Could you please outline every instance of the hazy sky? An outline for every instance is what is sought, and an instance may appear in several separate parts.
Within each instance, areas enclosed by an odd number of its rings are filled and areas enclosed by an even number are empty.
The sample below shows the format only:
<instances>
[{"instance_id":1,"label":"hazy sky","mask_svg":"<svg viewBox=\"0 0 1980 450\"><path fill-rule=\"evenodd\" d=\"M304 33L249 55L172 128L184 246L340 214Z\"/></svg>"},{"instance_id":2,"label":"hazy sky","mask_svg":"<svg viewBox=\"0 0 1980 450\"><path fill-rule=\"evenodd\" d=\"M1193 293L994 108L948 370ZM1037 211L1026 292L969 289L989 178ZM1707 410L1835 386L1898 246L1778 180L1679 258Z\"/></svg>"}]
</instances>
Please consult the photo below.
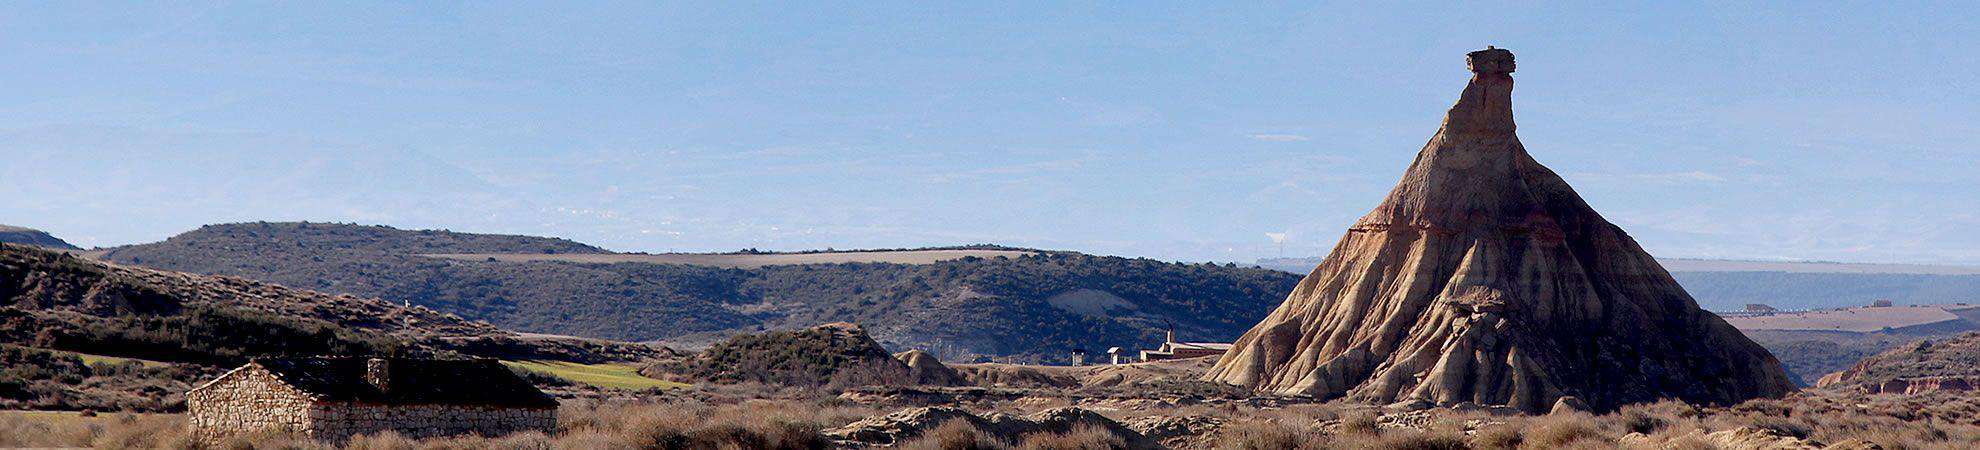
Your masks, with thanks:
<instances>
[{"instance_id":1,"label":"hazy sky","mask_svg":"<svg viewBox=\"0 0 1980 450\"><path fill-rule=\"evenodd\" d=\"M208 223L262 220L354 221L404 227L553 235L630 251L902 247L986 242L1182 260L1246 261L1281 254L1267 233L1285 233L1285 256L1323 255L1353 220L1377 204L1435 128L1467 79L1462 54L1489 44L1512 49L1520 59L1515 109L1528 150L1573 183L1588 201L1659 256L1980 263L1980 26L1971 5L1798 4L1794 11L1668 2L1588 7L1411 5L1376 11L1357 3L1257 7L1143 2L945 6L862 3L498 5L494 3L121 5L15 4L0 14L0 224L40 227L83 246L151 242Z\"/></svg>"}]
</instances>

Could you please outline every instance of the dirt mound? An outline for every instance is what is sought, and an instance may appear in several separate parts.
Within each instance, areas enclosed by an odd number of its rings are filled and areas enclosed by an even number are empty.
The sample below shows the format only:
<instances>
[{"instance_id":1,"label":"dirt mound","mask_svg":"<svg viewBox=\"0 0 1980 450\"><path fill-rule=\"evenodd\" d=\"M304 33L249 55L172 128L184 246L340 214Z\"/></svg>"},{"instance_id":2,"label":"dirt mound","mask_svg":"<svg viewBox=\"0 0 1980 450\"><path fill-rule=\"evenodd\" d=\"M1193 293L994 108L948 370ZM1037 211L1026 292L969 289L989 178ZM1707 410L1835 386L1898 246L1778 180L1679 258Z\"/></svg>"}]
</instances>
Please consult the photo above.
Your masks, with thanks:
<instances>
[{"instance_id":1,"label":"dirt mound","mask_svg":"<svg viewBox=\"0 0 1980 450\"><path fill-rule=\"evenodd\" d=\"M894 358L902 362L908 367L910 376L917 384L939 386L954 386L963 385L969 383L959 373L945 365L938 359L931 354L920 350L910 350L895 354Z\"/></svg>"},{"instance_id":2,"label":"dirt mound","mask_svg":"<svg viewBox=\"0 0 1980 450\"><path fill-rule=\"evenodd\" d=\"M1355 224L1332 252L1271 315L1244 335L1205 378L1275 393L1336 397L1381 404L1418 400L1445 406L1465 402L1545 412L1559 397L1573 395L1602 412L1624 404L1674 398L1696 403L1725 404L1751 398L1781 396L1794 389L1778 360L1723 320L1702 310L1659 264L1619 228L1603 219L1561 178L1528 155L1516 136L1511 105L1513 55L1500 48L1468 54L1473 77L1442 125L1383 203Z\"/></svg>"},{"instance_id":3,"label":"dirt mound","mask_svg":"<svg viewBox=\"0 0 1980 450\"><path fill-rule=\"evenodd\" d=\"M719 382L738 382L747 381L782 384L821 385L836 383L845 385L900 384L913 382L910 367L890 354L856 324L837 322L805 329L736 336L684 361L649 367L645 372L650 376L671 373L695 379Z\"/></svg>"},{"instance_id":4,"label":"dirt mound","mask_svg":"<svg viewBox=\"0 0 1980 450\"><path fill-rule=\"evenodd\" d=\"M1039 433L1064 433L1083 427L1092 427L1108 431L1136 448L1155 448L1141 434L1103 415L1080 408L1056 408L1022 416L999 413L978 415L962 409L950 407L919 407L907 409L883 416L872 417L824 432L827 436L848 447L876 445L889 446L907 442L945 423L958 420L964 421L1004 441L1018 442L1028 435Z\"/></svg>"}]
</instances>

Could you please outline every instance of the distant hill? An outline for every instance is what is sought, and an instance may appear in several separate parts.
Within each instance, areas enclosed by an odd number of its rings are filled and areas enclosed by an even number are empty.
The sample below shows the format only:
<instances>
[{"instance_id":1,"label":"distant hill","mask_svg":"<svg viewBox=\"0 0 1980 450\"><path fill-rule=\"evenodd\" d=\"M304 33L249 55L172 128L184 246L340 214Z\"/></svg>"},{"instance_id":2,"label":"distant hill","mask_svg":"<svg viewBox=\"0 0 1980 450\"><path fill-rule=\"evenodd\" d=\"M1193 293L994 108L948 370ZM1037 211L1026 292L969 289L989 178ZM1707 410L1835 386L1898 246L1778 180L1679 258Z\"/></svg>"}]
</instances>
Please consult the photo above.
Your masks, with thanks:
<instances>
[{"instance_id":1,"label":"distant hill","mask_svg":"<svg viewBox=\"0 0 1980 450\"><path fill-rule=\"evenodd\" d=\"M1753 315L1730 315L1725 319L1752 339L1766 347L1781 361L1798 384L1807 385L1826 375L1842 370L1868 356L1889 350L1920 339L1937 339L1980 330L1980 306L1946 304L1884 307L1861 307Z\"/></svg>"},{"instance_id":2,"label":"distant hill","mask_svg":"<svg viewBox=\"0 0 1980 450\"><path fill-rule=\"evenodd\" d=\"M194 384L254 357L282 355L401 355L464 356L580 362L642 361L671 355L663 350L633 344L527 336L423 307L408 307L376 299L318 293L238 278L192 274L110 264L33 246L0 243L0 367L0 409L171 411L183 409L183 393Z\"/></svg>"},{"instance_id":3,"label":"distant hill","mask_svg":"<svg viewBox=\"0 0 1980 450\"><path fill-rule=\"evenodd\" d=\"M623 340L664 340L671 343L708 344L737 333L802 328L829 322L857 322L891 350L925 349L951 362L993 357L1014 361L1062 360L1070 348L1143 347L1156 345L1169 322L1188 340L1231 340L1286 297L1300 276L1270 270L980 246L938 249L994 252L929 258L930 249L851 252L806 252L810 259L766 264L669 263L662 255L616 254L562 239L392 229L385 227L329 224L249 223L209 226L157 243L116 248L102 254L108 260L175 270L237 276L304 288L408 302L517 330ZM760 258L762 252L744 252L723 259Z\"/></svg>"},{"instance_id":4,"label":"distant hill","mask_svg":"<svg viewBox=\"0 0 1980 450\"><path fill-rule=\"evenodd\" d=\"M376 299L319 293L233 277L200 275L103 263L34 247L0 243L0 342L32 347L171 362L231 365L255 356L307 354L467 353L483 356L511 356L579 360L637 358L640 351L628 345L530 338L488 324L418 306L408 307Z\"/></svg>"},{"instance_id":5,"label":"distant hill","mask_svg":"<svg viewBox=\"0 0 1980 450\"><path fill-rule=\"evenodd\" d=\"M1798 310L1863 306L1877 300L1890 300L1897 304L1980 303L1980 267L1944 265L1876 264L1680 259L1660 259L1660 262L1705 309L1716 311L1735 311L1750 303L1766 304L1785 310ZM1257 266L1301 274L1311 271L1320 258L1275 258L1258 260Z\"/></svg>"},{"instance_id":6,"label":"distant hill","mask_svg":"<svg viewBox=\"0 0 1980 450\"><path fill-rule=\"evenodd\" d=\"M1980 388L1980 334L1968 333L1955 336L1913 342L1861 360L1847 369L1822 378L1817 386L1838 389L1854 389L1876 393L1911 394L1935 390L1968 391Z\"/></svg>"},{"instance_id":7,"label":"distant hill","mask_svg":"<svg viewBox=\"0 0 1980 450\"><path fill-rule=\"evenodd\" d=\"M5 243L31 245L58 250L79 250L79 248L40 230L0 224L0 243Z\"/></svg>"}]
</instances>

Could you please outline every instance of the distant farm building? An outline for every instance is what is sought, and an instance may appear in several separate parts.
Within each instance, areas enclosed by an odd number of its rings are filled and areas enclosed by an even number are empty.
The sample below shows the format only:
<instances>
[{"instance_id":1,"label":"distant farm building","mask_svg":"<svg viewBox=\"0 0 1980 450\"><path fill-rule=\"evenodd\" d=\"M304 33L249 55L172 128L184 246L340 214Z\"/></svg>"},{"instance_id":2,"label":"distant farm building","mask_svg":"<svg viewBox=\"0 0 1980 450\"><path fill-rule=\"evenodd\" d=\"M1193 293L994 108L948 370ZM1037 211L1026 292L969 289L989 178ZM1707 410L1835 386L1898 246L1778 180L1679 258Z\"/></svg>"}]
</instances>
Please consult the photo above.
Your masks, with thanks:
<instances>
[{"instance_id":1,"label":"distant farm building","mask_svg":"<svg viewBox=\"0 0 1980 450\"><path fill-rule=\"evenodd\" d=\"M557 400L539 390L495 360L441 360L394 358L283 358L255 360L191 390L187 395L190 431L196 439L210 443L236 434L274 429L334 442L358 435L390 430L410 438L468 434L496 436L523 431L555 431Z\"/></svg>"},{"instance_id":2,"label":"distant farm building","mask_svg":"<svg viewBox=\"0 0 1980 450\"><path fill-rule=\"evenodd\" d=\"M1232 348L1232 344L1227 343L1167 342L1155 350L1143 350L1140 357L1145 361L1152 361L1194 358L1212 356L1220 356Z\"/></svg>"},{"instance_id":3,"label":"distant farm building","mask_svg":"<svg viewBox=\"0 0 1980 450\"><path fill-rule=\"evenodd\" d=\"M1176 341L1173 329L1166 333L1165 341L1157 350L1143 350L1140 355L1142 361L1152 361L1194 358L1212 356L1220 356L1232 348L1232 343L1186 342L1180 342Z\"/></svg>"},{"instance_id":4,"label":"distant farm building","mask_svg":"<svg viewBox=\"0 0 1980 450\"><path fill-rule=\"evenodd\" d=\"M1894 307L1894 302L1890 300L1875 300L1869 305L1872 307Z\"/></svg>"}]
</instances>

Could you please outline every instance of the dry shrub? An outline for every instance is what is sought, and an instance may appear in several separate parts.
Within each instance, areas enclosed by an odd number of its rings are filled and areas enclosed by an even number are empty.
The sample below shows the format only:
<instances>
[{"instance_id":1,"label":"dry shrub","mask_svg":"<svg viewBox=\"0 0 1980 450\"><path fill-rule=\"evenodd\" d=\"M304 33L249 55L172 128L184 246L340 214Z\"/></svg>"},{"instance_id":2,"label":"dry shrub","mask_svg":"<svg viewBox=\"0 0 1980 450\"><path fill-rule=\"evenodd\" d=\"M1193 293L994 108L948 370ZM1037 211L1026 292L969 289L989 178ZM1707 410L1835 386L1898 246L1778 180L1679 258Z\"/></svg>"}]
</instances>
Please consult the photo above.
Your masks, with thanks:
<instances>
[{"instance_id":1,"label":"dry shrub","mask_svg":"<svg viewBox=\"0 0 1980 450\"><path fill-rule=\"evenodd\" d=\"M1752 418L1752 426L1763 429L1798 438L1806 438L1810 436L1812 431L1809 425L1803 421L1792 418L1761 416Z\"/></svg>"},{"instance_id":2,"label":"dry shrub","mask_svg":"<svg viewBox=\"0 0 1980 450\"><path fill-rule=\"evenodd\" d=\"M414 450L420 448L419 442L390 430L354 436L345 444L345 450Z\"/></svg>"},{"instance_id":3,"label":"dry shrub","mask_svg":"<svg viewBox=\"0 0 1980 450\"><path fill-rule=\"evenodd\" d=\"M155 414L122 414L114 416L84 416L58 413L0 413L0 448L37 447L86 447L116 449L190 448L192 444L184 432L184 422L182 416Z\"/></svg>"},{"instance_id":4,"label":"dry shrub","mask_svg":"<svg viewBox=\"0 0 1980 450\"><path fill-rule=\"evenodd\" d=\"M560 410L560 438L549 444L557 448L578 448L564 441L580 439L597 447L660 449L740 448L745 449L814 449L831 447L821 430L846 424L875 413L869 409L802 402L775 402L751 400L733 404L711 405L696 401L661 403L609 403L573 402Z\"/></svg>"},{"instance_id":5,"label":"dry shrub","mask_svg":"<svg viewBox=\"0 0 1980 450\"><path fill-rule=\"evenodd\" d=\"M555 446L550 436L538 431L529 431L509 435L494 439L487 440L487 448L497 450L553 450Z\"/></svg>"},{"instance_id":6,"label":"dry shrub","mask_svg":"<svg viewBox=\"0 0 1980 450\"><path fill-rule=\"evenodd\" d=\"M904 450L1003 450L1011 447L996 437L978 428L968 421L961 419L953 419L925 432L918 437L899 446Z\"/></svg>"},{"instance_id":7,"label":"dry shrub","mask_svg":"<svg viewBox=\"0 0 1980 450\"><path fill-rule=\"evenodd\" d=\"M1362 448L1393 450L1468 450L1469 446L1461 433L1441 432L1400 432L1382 436L1371 446Z\"/></svg>"},{"instance_id":8,"label":"dry shrub","mask_svg":"<svg viewBox=\"0 0 1980 450\"><path fill-rule=\"evenodd\" d=\"M333 450L334 447L291 433L275 430L265 430L260 432L244 433L227 438L214 447L218 449L231 450Z\"/></svg>"},{"instance_id":9,"label":"dry shrub","mask_svg":"<svg viewBox=\"0 0 1980 450\"><path fill-rule=\"evenodd\" d=\"M109 425L103 428L100 434L90 445L100 449L144 449L167 448L187 448L192 446L191 440L184 434L185 426L183 419L179 416L122 414L117 416Z\"/></svg>"},{"instance_id":10,"label":"dry shrub","mask_svg":"<svg viewBox=\"0 0 1980 450\"><path fill-rule=\"evenodd\" d=\"M1379 416L1373 412L1365 411L1356 411L1342 416L1338 432L1339 434L1348 435L1359 434L1370 435L1379 434Z\"/></svg>"},{"instance_id":11,"label":"dry shrub","mask_svg":"<svg viewBox=\"0 0 1980 450\"><path fill-rule=\"evenodd\" d=\"M1592 444L1609 445L1610 440L1597 424L1595 417L1584 414L1565 414L1539 417L1526 421L1528 428L1523 432L1525 448L1544 449L1566 448L1571 445L1584 444Z\"/></svg>"},{"instance_id":12,"label":"dry shrub","mask_svg":"<svg viewBox=\"0 0 1980 450\"><path fill-rule=\"evenodd\" d=\"M1050 450L1125 450L1130 448L1125 440L1106 429L1092 426L1081 426L1064 433L1035 433L1027 436L1019 446L1023 449Z\"/></svg>"},{"instance_id":13,"label":"dry shrub","mask_svg":"<svg viewBox=\"0 0 1980 450\"><path fill-rule=\"evenodd\" d=\"M626 449L631 447L613 435L598 430L586 429L559 433L557 437L552 443L552 448L560 450Z\"/></svg>"},{"instance_id":14,"label":"dry shrub","mask_svg":"<svg viewBox=\"0 0 1980 450\"><path fill-rule=\"evenodd\" d=\"M1524 439L1521 429L1515 426L1501 424L1478 429L1472 438L1472 447L1479 450L1513 450L1519 448Z\"/></svg>"},{"instance_id":15,"label":"dry shrub","mask_svg":"<svg viewBox=\"0 0 1980 450\"><path fill-rule=\"evenodd\" d=\"M1246 420L1225 425L1217 434L1217 450L1270 450L1315 449L1322 448L1317 441L1310 437L1316 435L1308 430L1300 430L1276 420Z\"/></svg>"}]
</instances>

